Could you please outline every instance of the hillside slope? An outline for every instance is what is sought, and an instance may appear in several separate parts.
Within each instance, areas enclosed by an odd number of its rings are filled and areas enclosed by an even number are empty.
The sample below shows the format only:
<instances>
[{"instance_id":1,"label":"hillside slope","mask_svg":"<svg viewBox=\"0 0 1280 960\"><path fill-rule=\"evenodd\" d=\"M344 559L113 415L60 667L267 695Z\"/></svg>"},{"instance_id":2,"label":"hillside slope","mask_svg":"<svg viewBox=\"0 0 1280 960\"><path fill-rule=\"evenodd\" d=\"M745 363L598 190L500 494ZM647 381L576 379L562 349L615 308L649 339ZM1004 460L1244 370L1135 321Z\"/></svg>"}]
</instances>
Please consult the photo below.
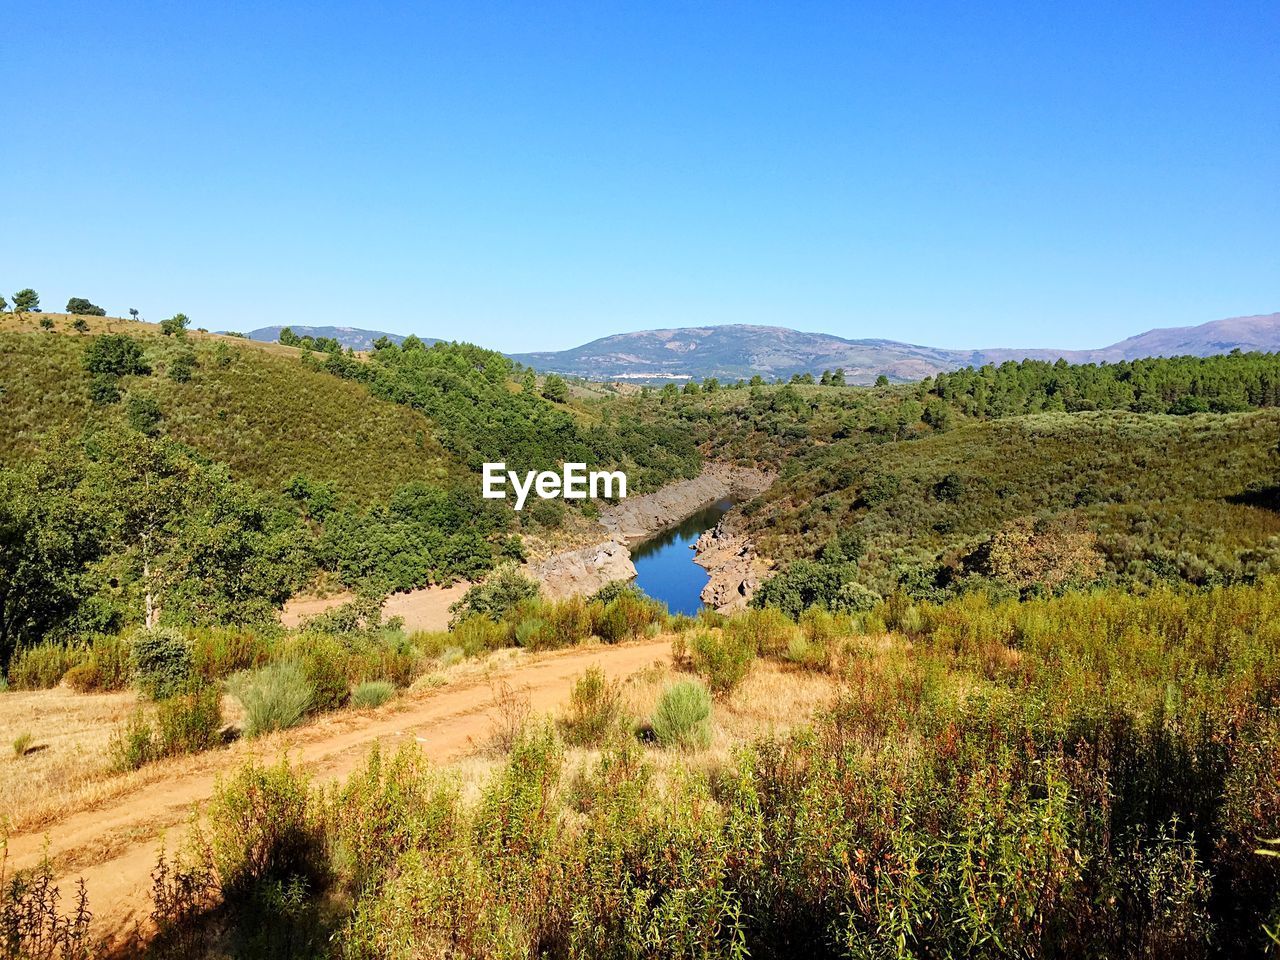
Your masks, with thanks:
<instances>
[{"instance_id":1,"label":"hillside slope","mask_svg":"<svg viewBox=\"0 0 1280 960\"><path fill-rule=\"evenodd\" d=\"M416 410L373 397L358 384L342 381L298 361L299 350L192 332L184 343L160 335L157 326L110 319L95 320L85 335L70 331L68 318L54 314L55 331L45 333L30 320L19 324L8 316L0 324L0 389L6 415L0 419L0 462L11 462L38 448L46 431L61 428L75 434L107 414L105 408L95 405L90 394L91 378L82 365L83 352L96 333L125 332L143 342L152 374L123 378L124 408L133 396L156 401L166 434L229 466L234 476L275 491L297 472L333 484L339 493L350 499L384 498L408 481L444 478L460 469L434 439L433 424ZM170 377L175 358L190 350L197 363L187 383Z\"/></svg>"},{"instance_id":2,"label":"hillside slope","mask_svg":"<svg viewBox=\"0 0 1280 960\"><path fill-rule=\"evenodd\" d=\"M1112 575L1146 581L1169 578L1208 584L1280 569L1280 515L1274 508L1280 465L1274 438L1280 433L1280 410L1178 417L1117 412L1035 414L969 425L948 432L879 445L842 441L814 449L789 464L783 476L752 511L749 525L767 556L812 557L836 534L859 536L865 544L864 574L879 590L889 590L904 559L927 566L949 562L980 545L1006 523L1022 516L1069 517L1096 533Z\"/></svg>"}]
</instances>

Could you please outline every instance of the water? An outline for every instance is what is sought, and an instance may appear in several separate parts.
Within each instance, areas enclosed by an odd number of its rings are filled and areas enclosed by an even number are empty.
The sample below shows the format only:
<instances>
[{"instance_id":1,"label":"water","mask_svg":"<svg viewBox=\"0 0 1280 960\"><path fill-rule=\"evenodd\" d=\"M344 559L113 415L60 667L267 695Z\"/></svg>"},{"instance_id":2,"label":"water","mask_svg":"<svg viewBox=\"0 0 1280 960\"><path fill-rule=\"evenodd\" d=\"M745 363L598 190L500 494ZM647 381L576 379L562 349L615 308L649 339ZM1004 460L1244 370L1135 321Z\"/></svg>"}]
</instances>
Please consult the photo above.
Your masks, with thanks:
<instances>
[{"instance_id":1,"label":"water","mask_svg":"<svg viewBox=\"0 0 1280 960\"><path fill-rule=\"evenodd\" d=\"M695 563L693 546L704 531L713 527L734 504L732 500L724 499L708 506L689 516L678 525L631 547L630 551L637 573L635 584L648 595L665 603L671 613L696 614L704 606L700 596L709 579L709 572Z\"/></svg>"}]
</instances>

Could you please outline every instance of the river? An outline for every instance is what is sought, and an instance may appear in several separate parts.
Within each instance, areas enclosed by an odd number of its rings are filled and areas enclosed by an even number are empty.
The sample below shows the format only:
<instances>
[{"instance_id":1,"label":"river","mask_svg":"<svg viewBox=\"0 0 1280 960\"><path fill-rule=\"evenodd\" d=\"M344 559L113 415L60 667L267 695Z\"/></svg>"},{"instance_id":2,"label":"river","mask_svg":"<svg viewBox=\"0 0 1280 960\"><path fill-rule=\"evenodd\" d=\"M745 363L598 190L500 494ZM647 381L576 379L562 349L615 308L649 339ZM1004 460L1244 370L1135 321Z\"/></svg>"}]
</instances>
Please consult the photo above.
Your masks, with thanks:
<instances>
[{"instance_id":1,"label":"river","mask_svg":"<svg viewBox=\"0 0 1280 960\"><path fill-rule=\"evenodd\" d=\"M665 603L672 614L696 615L704 606L700 596L709 579L709 572L694 562L694 545L703 532L714 527L723 515L734 506L734 501L726 498L706 506L674 526L648 539L635 544L629 549L637 572L635 584L648 595Z\"/></svg>"}]
</instances>

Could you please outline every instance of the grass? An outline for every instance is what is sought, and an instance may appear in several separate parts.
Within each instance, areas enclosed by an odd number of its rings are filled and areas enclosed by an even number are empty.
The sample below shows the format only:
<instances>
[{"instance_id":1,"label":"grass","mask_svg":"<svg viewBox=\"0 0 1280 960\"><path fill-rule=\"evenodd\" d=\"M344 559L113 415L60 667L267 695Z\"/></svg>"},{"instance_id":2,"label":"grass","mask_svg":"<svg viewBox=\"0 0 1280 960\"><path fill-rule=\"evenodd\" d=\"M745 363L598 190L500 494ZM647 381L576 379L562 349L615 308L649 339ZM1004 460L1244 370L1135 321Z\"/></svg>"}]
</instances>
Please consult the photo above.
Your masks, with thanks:
<instances>
[{"instance_id":1,"label":"grass","mask_svg":"<svg viewBox=\"0 0 1280 960\"><path fill-rule=\"evenodd\" d=\"M683 680L664 688L654 709L651 722L655 738L664 747L688 750L704 749L711 744L711 719L712 709L711 698L705 687L693 681Z\"/></svg>"},{"instance_id":2,"label":"grass","mask_svg":"<svg viewBox=\"0 0 1280 960\"><path fill-rule=\"evenodd\" d=\"M1280 815L1280 786L1274 777L1275 697L1280 687L1280 582L1200 592L1160 591L1140 598L1115 590L1028 602L969 597L943 604L889 604L875 615L901 631L887 636L858 634L853 620L809 618L793 638L838 651L839 677L786 663L788 649L762 662L715 707L702 685L655 668L623 685L624 703L660 690L653 726L662 742L703 751L647 750L632 738L589 749L566 747L546 724L524 723L508 749L462 785L407 754L390 763L374 754L341 790L318 790L296 775L261 795L291 797L287 813L236 814L225 859L248 857L267 886L305 882L310 905L344 902L344 914L323 928L354 958L430 955L443 934L459 956L548 955L787 957L802 949L820 956L972 956L975 944L992 944L992 956L1216 957L1262 955L1280 903L1280 874L1262 842ZM307 844L249 856L282 830ZM281 921L276 936L299 933Z\"/></svg>"},{"instance_id":3,"label":"grass","mask_svg":"<svg viewBox=\"0 0 1280 960\"><path fill-rule=\"evenodd\" d=\"M12 743L12 747L14 755L20 758L25 756L28 752L33 742L33 735L29 732L25 732L16 736Z\"/></svg>"},{"instance_id":4,"label":"grass","mask_svg":"<svg viewBox=\"0 0 1280 960\"><path fill-rule=\"evenodd\" d=\"M291 660L271 664L254 671L248 671L237 674L228 681L228 689L243 708L245 716L243 732L246 737L253 738L269 732L284 730L298 725L304 720L313 704L315 693L302 668Z\"/></svg>"},{"instance_id":5,"label":"grass","mask_svg":"<svg viewBox=\"0 0 1280 960\"><path fill-rule=\"evenodd\" d=\"M352 707L356 709L374 709L381 706L394 697L395 693L395 686L389 682L376 680L366 681L356 686L351 692L350 701Z\"/></svg>"}]
</instances>

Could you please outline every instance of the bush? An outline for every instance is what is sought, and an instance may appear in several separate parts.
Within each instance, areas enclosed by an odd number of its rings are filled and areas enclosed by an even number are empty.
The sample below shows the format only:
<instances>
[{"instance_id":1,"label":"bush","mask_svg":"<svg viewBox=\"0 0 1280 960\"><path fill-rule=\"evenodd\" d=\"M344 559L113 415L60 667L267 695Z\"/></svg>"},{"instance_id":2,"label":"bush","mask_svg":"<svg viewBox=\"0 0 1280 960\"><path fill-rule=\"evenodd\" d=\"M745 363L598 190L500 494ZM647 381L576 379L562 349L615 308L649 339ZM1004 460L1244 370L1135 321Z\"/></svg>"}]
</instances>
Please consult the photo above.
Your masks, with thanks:
<instances>
[{"instance_id":1,"label":"bush","mask_svg":"<svg viewBox=\"0 0 1280 960\"><path fill-rule=\"evenodd\" d=\"M47 689L57 686L71 669L83 661L86 655L83 648L60 644L45 644L20 650L13 658L9 667L8 680L15 690L32 690Z\"/></svg>"},{"instance_id":2,"label":"bush","mask_svg":"<svg viewBox=\"0 0 1280 960\"><path fill-rule=\"evenodd\" d=\"M228 682L229 692L238 700L245 712L244 734L251 738L270 732L291 728L301 723L313 705L314 692L302 669L296 662L285 661L272 664L254 671L246 671L233 676Z\"/></svg>"},{"instance_id":3,"label":"bush","mask_svg":"<svg viewBox=\"0 0 1280 960\"><path fill-rule=\"evenodd\" d=\"M395 693L395 687L390 682L379 680L362 682L351 693L351 705L357 709L371 709L381 706L393 697Z\"/></svg>"},{"instance_id":4,"label":"bush","mask_svg":"<svg viewBox=\"0 0 1280 960\"><path fill-rule=\"evenodd\" d=\"M540 591L539 585L521 573L516 563L508 562L497 566L483 582L469 588L462 598L450 607L452 627L475 615L482 615L496 621L502 619L523 600L536 598Z\"/></svg>"},{"instance_id":5,"label":"bush","mask_svg":"<svg viewBox=\"0 0 1280 960\"><path fill-rule=\"evenodd\" d=\"M267 883L288 883L297 880L315 882L324 877L323 824L318 802L312 797L309 779L283 759L275 767L264 767L250 761L227 781L219 781L207 808L208 844L213 866L224 895L230 900L249 895Z\"/></svg>"},{"instance_id":6,"label":"bush","mask_svg":"<svg viewBox=\"0 0 1280 960\"><path fill-rule=\"evenodd\" d=\"M467 618L451 630L453 648L459 649L468 657L509 646L511 641L508 625L497 623L485 616L474 615Z\"/></svg>"},{"instance_id":7,"label":"bush","mask_svg":"<svg viewBox=\"0 0 1280 960\"><path fill-rule=\"evenodd\" d=\"M150 369L145 360L142 344L125 334L101 335L91 341L85 351L83 361L85 369L92 374L115 377L148 374Z\"/></svg>"},{"instance_id":8,"label":"bush","mask_svg":"<svg viewBox=\"0 0 1280 960\"><path fill-rule=\"evenodd\" d=\"M617 683L608 681L600 667L594 665L578 678L571 693L568 715L563 720L564 737L568 743L580 746L599 745L617 725L621 717L621 692Z\"/></svg>"},{"instance_id":9,"label":"bush","mask_svg":"<svg viewBox=\"0 0 1280 960\"><path fill-rule=\"evenodd\" d=\"M665 688L657 703L651 723L656 740L664 747L686 749L700 749L709 746L711 739L711 719L712 707L711 698L705 687L695 681L681 681Z\"/></svg>"},{"instance_id":10,"label":"bush","mask_svg":"<svg viewBox=\"0 0 1280 960\"><path fill-rule=\"evenodd\" d=\"M644 634L650 625L661 622L664 616L661 605L637 591L623 591L598 611L594 632L603 640L610 643L634 639Z\"/></svg>"},{"instance_id":11,"label":"bush","mask_svg":"<svg viewBox=\"0 0 1280 960\"><path fill-rule=\"evenodd\" d=\"M294 662L300 669L311 690L310 711L323 712L337 709L345 703L350 693L351 679L349 672L351 655L349 649L336 637L310 632L295 635L277 650L278 660Z\"/></svg>"},{"instance_id":12,"label":"bush","mask_svg":"<svg viewBox=\"0 0 1280 960\"><path fill-rule=\"evenodd\" d=\"M774 607L766 607L758 609L747 609L725 625L725 632L758 655L776 657L784 652L795 633L795 625L782 611Z\"/></svg>"},{"instance_id":13,"label":"bush","mask_svg":"<svg viewBox=\"0 0 1280 960\"><path fill-rule=\"evenodd\" d=\"M159 751L162 756L172 756L195 753L209 749L217 743L223 723L220 692L214 685L205 687L169 698L160 704L157 713L157 724L159 739Z\"/></svg>"},{"instance_id":14,"label":"bush","mask_svg":"<svg viewBox=\"0 0 1280 960\"><path fill-rule=\"evenodd\" d=\"M702 631L694 635L690 647L693 667L699 673L706 677L711 690L718 695L726 694L736 687L746 676L756 655L749 639L727 631L722 632Z\"/></svg>"},{"instance_id":15,"label":"bush","mask_svg":"<svg viewBox=\"0 0 1280 960\"><path fill-rule=\"evenodd\" d=\"M253 631L226 627L214 627L193 629L191 642L194 669L201 677L210 682L222 680L241 670L248 670L264 665L269 660L270 646L268 639Z\"/></svg>"},{"instance_id":16,"label":"bush","mask_svg":"<svg viewBox=\"0 0 1280 960\"><path fill-rule=\"evenodd\" d=\"M134 681L143 693L154 700L161 700L176 694L189 684L193 675L193 659L191 645L181 632L170 628L139 630L132 638L130 658Z\"/></svg>"},{"instance_id":17,"label":"bush","mask_svg":"<svg viewBox=\"0 0 1280 960\"><path fill-rule=\"evenodd\" d=\"M132 670L129 646L122 637L112 634L103 634L94 637L85 661L68 671L65 678L68 685L79 692L115 691L127 688L132 680Z\"/></svg>"},{"instance_id":18,"label":"bush","mask_svg":"<svg viewBox=\"0 0 1280 960\"><path fill-rule=\"evenodd\" d=\"M112 735L109 750L113 760L112 767L118 772L125 772L138 769L155 759L158 753L154 730L143 711L138 710Z\"/></svg>"}]
</instances>

